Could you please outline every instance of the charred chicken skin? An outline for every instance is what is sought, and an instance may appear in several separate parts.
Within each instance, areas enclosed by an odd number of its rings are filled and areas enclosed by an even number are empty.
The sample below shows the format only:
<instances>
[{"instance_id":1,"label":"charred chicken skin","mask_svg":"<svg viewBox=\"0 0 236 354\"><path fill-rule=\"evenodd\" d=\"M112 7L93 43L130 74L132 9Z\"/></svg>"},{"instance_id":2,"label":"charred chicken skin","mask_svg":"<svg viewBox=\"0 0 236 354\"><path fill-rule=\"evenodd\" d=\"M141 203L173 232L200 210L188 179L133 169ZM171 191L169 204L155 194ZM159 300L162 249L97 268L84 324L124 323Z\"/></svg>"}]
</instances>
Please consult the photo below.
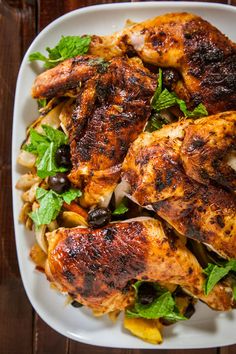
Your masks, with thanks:
<instances>
[{"instance_id":1,"label":"charred chicken skin","mask_svg":"<svg viewBox=\"0 0 236 354\"><path fill-rule=\"evenodd\" d=\"M114 58L109 63L96 57L87 56L70 59L40 75L36 80L32 92L34 97L49 97L53 95L61 95L81 82L86 82L83 87L76 102L74 109L68 110L64 123L69 133L73 168L69 176L72 183L81 188L85 187L82 202L84 206L90 206L96 204L106 204L118 182L120 175L120 167L130 145L142 131L151 113L150 100L156 88L156 78L144 67L139 59Z\"/></svg>"},{"instance_id":2,"label":"charred chicken skin","mask_svg":"<svg viewBox=\"0 0 236 354\"><path fill-rule=\"evenodd\" d=\"M216 115L213 119L205 118L199 119L193 124L189 125L186 130L185 135L181 149L181 159L183 163L186 174L193 179L199 182L207 185L212 182L216 183L223 186L232 191L236 190L236 170L234 153L236 149L236 112L227 112Z\"/></svg>"},{"instance_id":3,"label":"charred chicken skin","mask_svg":"<svg viewBox=\"0 0 236 354\"><path fill-rule=\"evenodd\" d=\"M221 171L221 166L219 162L219 174L216 167L216 173L210 174L212 165L219 157L217 151L224 147L226 151L221 152L223 157L228 150L227 137L222 141L217 139L220 135L220 124L222 124L231 140L231 134L235 136L235 125L236 117L235 113L226 113L194 121L188 120L172 124L152 133L142 133L130 148L123 165L123 177L130 185L130 193L134 201L143 206L154 210L180 233L208 245L225 258L236 258L236 204L235 195L218 186L209 183L209 179L204 179L207 185L201 183L187 176L192 173L192 165L197 158L197 154L199 151L199 159L203 159L202 165L194 166L194 172L201 175L202 168L209 172L209 178L218 176ZM226 177L221 173L222 179L216 180L224 185L233 186L226 169ZM194 158L189 162L185 153L186 149L191 153L195 152ZM206 153L201 155L204 144ZM191 135L191 144L189 146L189 139ZM204 123L204 128L198 129ZM214 144L211 137L215 137ZM197 129L196 134L191 133Z\"/></svg>"},{"instance_id":4,"label":"charred chicken skin","mask_svg":"<svg viewBox=\"0 0 236 354\"><path fill-rule=\"evenodd\" d=\"M196 259L177 237L167 237L161 223L154 219L147 218L142 220L134 219L119 223L112 223L100 229L92 229L79 227L70 229L61 228L56 230L48 235L49 248L46 272L49 280L55 283L60 290L67 292L83 304L97 311L99 310L104 313L116 310L122 310L130 304L131 294L131 286L129 282L135 279L144 280L166 282L173 284L178 284L216 310L228 310L235 306L231 288L226 284L221 283L215 286L209 295L205 296L203 292L204 277L200 266Z\"/></svg>"},{"instance_id":5,"label":"charred chicken skin","mask_svg":"<svg viewBox=\"0 0 236 354\"><path fill-rule=\"evenodd\" d=\"M188 102L192 102L196 105L201 102L205 105L211 114L236 109L236 45L212 25L198 16L187 13L173 13L159 16L126 28L110 36L94 36L90 48L90 53L108 59L118 56L122 56L126 54L134 53L139 56L144 62L162 67L175 68L180 73L181 79L175 88L176 93Z\"/></svg>"}]
</instances>

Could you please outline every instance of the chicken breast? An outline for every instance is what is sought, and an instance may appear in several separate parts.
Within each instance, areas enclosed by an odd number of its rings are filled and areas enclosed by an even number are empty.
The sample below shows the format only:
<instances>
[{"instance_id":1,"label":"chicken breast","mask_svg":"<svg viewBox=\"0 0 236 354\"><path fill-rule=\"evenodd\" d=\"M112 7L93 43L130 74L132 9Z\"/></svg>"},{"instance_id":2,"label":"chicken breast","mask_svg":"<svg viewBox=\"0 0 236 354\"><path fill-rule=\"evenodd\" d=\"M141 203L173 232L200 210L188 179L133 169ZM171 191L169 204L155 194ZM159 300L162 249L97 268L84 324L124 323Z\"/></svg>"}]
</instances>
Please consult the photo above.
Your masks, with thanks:
<instances>
[{"instance_id":1,"label":"chicken breast","mask_svg":"<svg viewBox=\"0 0 236 354\"><path fill-rule=\"evenodd\" d=\"M139 55L144 62L162 67L168 67L177 69L182 79L176 87L175 90L180 97L196 106L201 102L207 107L209 114L218 113L223 111L236 109L236 45L212 25L198 16L188 13L170 13L153 18L126 28L110 36L93 36L89 51L91 54L100 56L106 59L127 54L134 54Z\"/></svg>"},{"instance_id":2,"label":"chicken breast","mask_svg":"<svg viewBox=\"0 0 236 354\"><path fill-rule=\"evenodd\" d=\"M172 124L152 133L142 133L131 146L122 167L124 180L129 183L131 198L142 206L154 210L180 233L208 245L223 257L228 258L236 258L236 204L235 195L218 186L211 184L202 184L188 176L186 172L186 166L188 162L184 153L190 132L203 123L208 133L204 135L205 129L197 130L195 135L191 136L196 155L199 153L199 161L203 160L196 169L200 170L206 166L211 166L215 158L219 158L214 152L218 146L225 146L227 151L227 135L224 142L217 140L218 133L213 134L215 126L216 132L221 122L227 132L229 116L235 121L235 114L227 113L223 124L224 115L209 116L203 120L195 121L188 120ZM199 136L204 136L205 148L206 153L201 156L201 149L197 150ZM209 136L216 137L213 145Z\"/></svg>"},{"instance_id":3,"label":"chicken breast","mask_svg":"<svg viewBox=\"0 0 236 354\"><path fill-rule=\"evenodd\" d=\"M156 88L156 77L145 68L139 59L115 58L108 62L96 57L86 56L67 60L56 67L45 72L36 79L32 91L34 97L49 97L53 95L61 95L81 82L85 82L75 103L66 104L66 114L63 110L63 124L69 135L73 168L69 176L70 181L79 188L84 189L83 197L80 202L86 207L98 204L103 206L107 205L120 177L120 168L129 146L143 129L151 113L150 100Z\"/></svg>"},{"instance_id":4,"label":"chicken breast","mask_svg":"<svg viewBox=\"0 0 236 354\"><path fill-rule=\"evenodd\" d=\"M56 284L61 291L67 292L83 304L93 309L104 313L116 310L122 310L130 304L131 294L131 288L130 281L134 279L165 282L180 285L214 309L219 310L228 310L235 306L231 289L222 283L215 286L209 295L205 296L203 292L204 277L200 266L195 258L187 248L175 237L167 237L161 223L155 219L145 218L141 220L134 219L123 222L110 224L100 229L92 229L79 227L70 229L61 228L56 230L48 235L49 248L48 253L48 263L46 269L48 279Z\"/></svg>"}]
</instances>

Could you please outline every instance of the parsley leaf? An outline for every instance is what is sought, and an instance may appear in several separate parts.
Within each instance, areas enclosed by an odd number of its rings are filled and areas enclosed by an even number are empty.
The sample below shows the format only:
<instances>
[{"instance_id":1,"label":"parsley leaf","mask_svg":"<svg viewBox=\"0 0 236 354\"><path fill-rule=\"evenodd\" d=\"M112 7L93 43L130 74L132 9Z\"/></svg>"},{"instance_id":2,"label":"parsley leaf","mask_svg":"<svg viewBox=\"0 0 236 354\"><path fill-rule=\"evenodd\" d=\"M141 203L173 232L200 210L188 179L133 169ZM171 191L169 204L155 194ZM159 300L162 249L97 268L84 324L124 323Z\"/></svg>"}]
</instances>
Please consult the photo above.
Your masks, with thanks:
<instances>
[{"instance_id":1,"label":"parsley leaf","mask_svg":"<svg viewBox=\"0 0 236 354\"><path fill-rule=\"evenodd\" d=\"M133 285L135 289L136 295L136 300L133 309L127 309L126 313L128 317L134 318L141 317L149 319L153 319L162 318L173 321L182 320L187 320L179 311L176 305L175 301L170 292L166 289L161 287L156 283L152 283L152 284L156 290L157 295L151 304L144 305L139 302L139 287L146 282L138 281Z\"/></svg>"},{"instance_id":2,"label":"parsley leaf","mask_svg":"<svg viewBox=\"0 0 236 354\"><path fill-rule=\"evenodd\" d=\"M162 91L162 71L159 67L158 83L157 88L155 92L151 102L153 109L157 112L158 112L176 105L179 105L180 110L183 112L185 117L199 117L206 116L209 114L208 113L205 106L201 103L192 111L188 111L186 104L183 100L179 99L177 95L173 92L169 92L166 88Z\"/></svg>"},{"instance_id":3,"label":"parsley leaf","mask_svg":"<svg viewBox=\"0 0 236 354\"><path fill-rule=\"evenodd\" d=\"M56 163L55 158L56 151L60 146L68 143L68 137L62 132L47 125L42 125L45 135L39 133L33 129L30 130L30 142L28 145L24 145L23 149L34 154L38 156L36 161L37 173L40 178L44 178L48 176L52 176L56 174L56 172L64 172L68 170L64 167L58 167Z\"/></svg>"},{"instance_id":4,"label":"parsley leaf","mask_svg":"<svg viewBox=\"0 0 236 354\"><path fill-rule=\"evenodd\" d=\"M204 273L208 276L207 277L204 284L204 291L206 295L208 295L217 283L231 271L236 272L236 260L234 259L233 259L227 262L226 262L221 266L216 265L211 263L208 264L207 268L204 269Z\"/></svg>"},{"instance_id":5,"label":"parsley leaf","mask_svg":"<svg viewBox=\"0 0 236 354\"><path fill-rule=\"evenodd\" d=\"M62 36L60 40L57 45L53 48L47 47L46 49L48 53L48 58L39 52L34 52L29 55L29 60L32 61L39 60L44 62L44 68L51 68L55 66L59 63L66 59L70 58L87 53L91 40L91 36L82 36L84 37L76 36Z\"/></svg>"},{"instance_id":6,"label":"parsley leaf","mask_svg":"<svg viewBox=\"0 0 236 354\"><path fill-rule=\"evenodd\" d=\"M122 200L115 210L114 210L112 214L115 215L120 215L124 214L129 210L127 206L125 204L124 200Z\"/></svg>"},{"instance_id":7,"label":"parsley leaf","mask_svg":"<svg viewBox=\"0 0 236 354\"><path fill-rule=\"evenodd\" d=\"M58 215L59 214L64 201L68 204L73 200L82 195L81 191L77 189L71 188L62 194L58 194L52 190L46 190L42 188L37 188L36 193L36 198L40 204L39 208L29 214L29 215L34 222L36 227L44 224L48 224L52 221L55 220Z\"/></svg>"}]
</instances>

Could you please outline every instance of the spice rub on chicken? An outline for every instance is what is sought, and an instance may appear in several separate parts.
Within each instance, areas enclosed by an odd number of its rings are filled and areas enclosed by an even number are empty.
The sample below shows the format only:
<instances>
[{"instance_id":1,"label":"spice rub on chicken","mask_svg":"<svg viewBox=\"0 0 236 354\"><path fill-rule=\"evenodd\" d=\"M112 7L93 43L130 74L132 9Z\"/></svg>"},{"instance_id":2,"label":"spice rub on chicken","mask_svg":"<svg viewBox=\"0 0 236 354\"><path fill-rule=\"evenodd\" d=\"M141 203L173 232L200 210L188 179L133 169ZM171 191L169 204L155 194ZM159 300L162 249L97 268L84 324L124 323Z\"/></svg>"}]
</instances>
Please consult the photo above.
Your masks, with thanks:
<instances>
[{"instance_id":1,"label":"spice rub on chicken","mask_svg":"<svg viewBox=\"0 0 236 354\"><path fill-rule=\"evenodd\" d=\"M74 106L68 108L67 116L64 123L69 133L73 168L68 177L74 185L81 188L85 187L82 202L84 206L90 206L96 204L106 205L120 177L120 167L130 145L142 131L151 113L150 100L156 88L156 77L145 68L139 59L115 58L108 62L96 57L87 57L70 59L40 75L36 80L32 92L35 97L47 97L52 93L62 95L69 88L74 88L75 84L87 80L82 89Z\"/></svg>"},{"instance_id":2,"label":"spice rub on chicken","mask_svg":"<svg viewBox=\"0 0 236 354\"><path fill-rule=\"evenodd\" d=\"M236 204L235 195L224 189L219 185L233 187L233 182L234 170L230 168L223 170L222 165L226 164L225 157L233 146L232 139L235 133L236 112L231 112L208 117L194 122L190 120L181 121L164 127L160 130L152 133L142 133L131 146L122 167L123 177L130 185L130 194L133 200L142 206L155 210L157 214L169 223L180 233L208 245L225 258L236 258ZM201 184L198 176L204 168L206 177ZM219 182L217 187L211 180ZM221 156L217 152L221 150ZM199 161L198 165L193 162ZM222 132L227 133L222 136Z\"/></svg>"},{"instance_id":3,"label":"spice rub on chicken","mask_svg":"<svg viewBox=\"0 0 236 354\"><path fill-rule=\"evenodd\" d=\"M79 227L70 229L61 228L56 230L48 235L49 248L48 253L48 260L46 271L49 280L53 282L62 291L67 292L81 303L95 310L103 313L126 308L130 303L132 298L130 281L135 279L164 282L172 284L178 284L216 310L228 310L235 306L231 289L228 284L221 283L217 284L208 296L204 295L203 287L204 279L202 269L196 259L180 240L175 237L167 237L161 223L154 219L148 218L138 219L139 218L110 224L100 229L83 228Z\"/></svg>"},{"instance_id":4,"label":"spice rub on chicken","mask_svg":"<svg viewBox=\"0 0 236 354\"><path fill-rule=\"evenodd\" d=\"M188 13L172 13L163 15L135 24L109 36L93 36L89 53L100 56L107 59L114 57L132 53L139 56L146 63L153 64L162 67L167 67L176 69L180 75L180 79L175 88L176 93L183 99L196 105L202 102L210 114L236 109L236 45L211 24L200 17L196 15Z\"/></svg>"}]
</instances>

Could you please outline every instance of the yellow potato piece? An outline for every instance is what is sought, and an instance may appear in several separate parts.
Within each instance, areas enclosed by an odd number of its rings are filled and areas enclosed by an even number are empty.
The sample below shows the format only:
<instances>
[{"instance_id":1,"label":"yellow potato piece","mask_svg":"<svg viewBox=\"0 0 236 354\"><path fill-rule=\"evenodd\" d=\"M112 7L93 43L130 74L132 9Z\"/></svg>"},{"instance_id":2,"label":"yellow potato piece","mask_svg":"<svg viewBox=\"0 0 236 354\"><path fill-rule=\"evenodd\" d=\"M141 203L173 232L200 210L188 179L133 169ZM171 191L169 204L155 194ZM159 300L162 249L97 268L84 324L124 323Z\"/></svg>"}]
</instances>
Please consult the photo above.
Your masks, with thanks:
<instances>
[{"instance_id":1,"label":"yellow potato piece","mask_svg":"<svg viewBox=\"0 0 236 354\"><path fill-rule=\"evenodd\" d=\"M65 211L64 213L63 211L62 218L63 226L69 228L79 226L88 226L88 225L85 219L80 215L74 212L69 211Z\"/></svg>"},{"instance_id":2,"label":"yellow potato piece","mask_svg":"<svg viewBox=\"0 0 236 354\"><path fill-rule=\"evenodd\" d=\"M31 249L30 254L30 256L33 261L36 265L38 270L42 270L42 272L45 268L45 263L47 259L47 255L45 253L37 243L35 243Z\"/></svg>"},{"instance_id":3,"label":"yellow potato piece","mask_svg":"<svg viewBox=\"0 0 236 354\"><path fill-rule=\"evenodd\" d=\"M158 344L162 343L162 335L161 331L162 329L162 325L159 320L155 320L139 318L131 318L125 317L124 320L124 327L131 332L131 333L145 341L146 341L152 344Z\"/></svg>"}]
</instances>

